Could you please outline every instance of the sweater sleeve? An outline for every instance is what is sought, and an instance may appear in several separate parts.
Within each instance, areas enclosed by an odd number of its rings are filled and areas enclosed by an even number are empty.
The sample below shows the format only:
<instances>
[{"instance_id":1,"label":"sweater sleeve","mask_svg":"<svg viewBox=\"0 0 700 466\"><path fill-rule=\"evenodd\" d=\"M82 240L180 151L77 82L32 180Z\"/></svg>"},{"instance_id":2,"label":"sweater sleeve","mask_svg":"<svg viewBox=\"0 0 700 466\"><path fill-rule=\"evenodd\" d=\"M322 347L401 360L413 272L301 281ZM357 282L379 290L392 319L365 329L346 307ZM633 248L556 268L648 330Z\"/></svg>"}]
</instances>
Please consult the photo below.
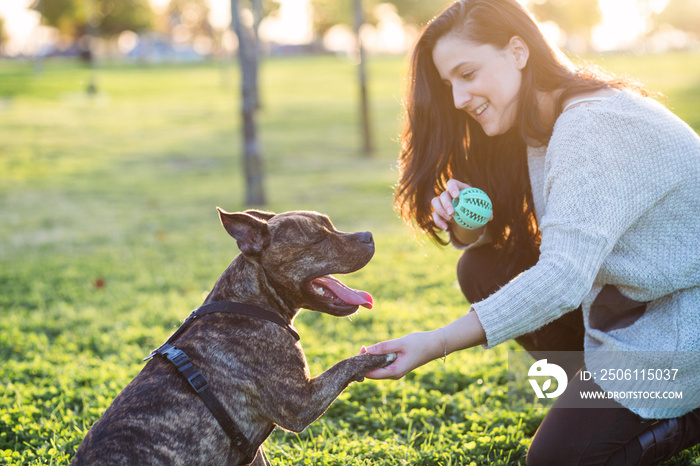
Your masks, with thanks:
<instances>
[{"instance_id":1,"label":"sweater sleeve","mask_svg":"<svg viewBox=\"0 0 700 466\"><path fill-rule=\"evenodd\" d=\"M464 244L457 240L457 238L452 234L451 230L448 230L448 237L450 242L453 247L459 250L466 250L479 247L485 245L492 243L492 237L490 233L488 223L482 233L475 241L469 244Z\"/></svg>"},{"instance_id":2,"label":"sweater sleeve","mask_svg":"<svg viewBox=\"0 0 700 466\"><path fill-rule=\"evenodd\" d=\"M625 230L671 188L667 179L654 168L659 166L652 147L645 141L644 132L652 130L632 115L613 111L606 112L592 106L573 109L564 113L557 122L547 153L544 189L545 211L540 224L542 238L539 262L488 298L472 305L486 333L488 347L535 330L579 306L591 289L603 262Z\"/></svg>"}]
</instances>

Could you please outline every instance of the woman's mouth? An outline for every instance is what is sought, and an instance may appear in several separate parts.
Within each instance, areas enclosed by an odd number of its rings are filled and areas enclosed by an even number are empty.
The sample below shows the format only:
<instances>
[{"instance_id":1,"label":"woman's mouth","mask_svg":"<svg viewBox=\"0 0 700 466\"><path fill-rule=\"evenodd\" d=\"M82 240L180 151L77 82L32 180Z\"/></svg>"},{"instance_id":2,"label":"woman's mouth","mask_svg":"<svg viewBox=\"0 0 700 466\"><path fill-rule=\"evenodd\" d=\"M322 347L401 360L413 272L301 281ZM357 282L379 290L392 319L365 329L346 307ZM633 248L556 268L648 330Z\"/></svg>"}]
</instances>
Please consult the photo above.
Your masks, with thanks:
<instances>
[{"instance_id":1,"label":"woman's mouth","mask_svg":"<svg viewBox=\"0 0 700 466\"><path fill-rule=\"evenodd\" d=\"M489 106L489 102L487 101L475 110L475 112L476 116L480 116L487 108Z\"/></svg>"}]
</instances>

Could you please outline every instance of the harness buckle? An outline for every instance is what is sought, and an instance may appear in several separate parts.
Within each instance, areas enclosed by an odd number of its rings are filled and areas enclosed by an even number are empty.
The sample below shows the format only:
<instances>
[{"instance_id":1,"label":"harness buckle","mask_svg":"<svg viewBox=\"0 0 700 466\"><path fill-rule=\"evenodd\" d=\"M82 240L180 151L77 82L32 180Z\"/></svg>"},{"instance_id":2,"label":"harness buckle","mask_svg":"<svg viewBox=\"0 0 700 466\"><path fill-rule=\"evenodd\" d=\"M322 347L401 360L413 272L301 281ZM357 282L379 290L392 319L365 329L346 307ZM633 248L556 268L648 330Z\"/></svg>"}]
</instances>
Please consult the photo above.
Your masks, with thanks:
<instances>
[{"instance_id":1,"label":"harness buckle","mask_svg":"<svg viewBox=\"0 0 700 466\"><path fill-rule=\"evenodd\" d=\"M200 372L196 372L187 378L187 380L190 385L198 394L207 389L208 385L208 381L204 375Z\"/></svg>"},{"instance_id":2,"label":"harness buckle","mask_svg":"<svg viewBox=\"0 0 700 466\"><path fill-rule=\"evenodd\" d=\"M159 354L167 358L170 362L176 366L176 368L180 369L188 363L190 362L189 358L185 352L165 342L161 347L154 351L154 353Z\"/></svg>"},{"instance_id":3,"label":"harness buckle","mask_svg":"<svg viewBox=\"0 0 700 466\"><path fill-rule=\"evenodd\" d=\"M186 365L190 363L190 359L183 351L176 348L173 348L174 351L170 351L166 352L166 357L171 360L171 361L178 369L182 370Z\"/></svg>"}]
</instances>

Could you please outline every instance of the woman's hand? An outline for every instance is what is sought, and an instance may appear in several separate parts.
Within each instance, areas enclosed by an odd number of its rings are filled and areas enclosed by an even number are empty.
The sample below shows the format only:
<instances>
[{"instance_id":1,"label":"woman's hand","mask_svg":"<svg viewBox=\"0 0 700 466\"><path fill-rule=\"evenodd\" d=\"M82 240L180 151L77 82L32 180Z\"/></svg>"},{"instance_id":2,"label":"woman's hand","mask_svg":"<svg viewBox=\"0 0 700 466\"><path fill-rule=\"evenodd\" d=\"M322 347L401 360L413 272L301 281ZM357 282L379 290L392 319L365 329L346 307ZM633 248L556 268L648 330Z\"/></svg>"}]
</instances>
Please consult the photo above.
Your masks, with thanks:
<instances>
[{"instance_id":1,"label":"woman's hand","mask_svg":"<svg viewBox=\"0 0 700 466\"><path fill-rule=\"evenodd\" d=\"M442 332L438 329L433 331L412 333L400 338L378 343L367 348L362 347L360 353L380 354L397 353L397 358L393 363L386 367L366 373L365 377L371 379L399 379L414 369L444 355L445 344Z\"/></svg>"},{"instance_id":2,"label":"woman's hand","mask_svg":"<svg viewBox=\"0 0 700 466\"><path fill-rule=\"evenodd\" d=\"M452 352L486 343L486 336L476 312L468 312L447 325L431 331L412 333L400 338L379 343L366 348L362 347L360 353L380 354L397 353L397 358L389 366L375 370L365 374L365 378L376 379L398 379L414 369L435 359L443 357Z\"/></svg>"},{"instance_id":3,"label":"woman's hand","mask_svg":"<svg viewBox=\"0 0 700 466\"><path fill-rule=\"evenodd\" d=\"M434 210L433 215L433 220L436 226L444 231L448 230L449 224L452 220L454 213L454 208L452 204L452 200L459 197L460 191L471 187L471 186L458 180L452 179L446 183L446 190L439 195L439 196L432 199L431 204Z\"/></svg>"}]
</instances>

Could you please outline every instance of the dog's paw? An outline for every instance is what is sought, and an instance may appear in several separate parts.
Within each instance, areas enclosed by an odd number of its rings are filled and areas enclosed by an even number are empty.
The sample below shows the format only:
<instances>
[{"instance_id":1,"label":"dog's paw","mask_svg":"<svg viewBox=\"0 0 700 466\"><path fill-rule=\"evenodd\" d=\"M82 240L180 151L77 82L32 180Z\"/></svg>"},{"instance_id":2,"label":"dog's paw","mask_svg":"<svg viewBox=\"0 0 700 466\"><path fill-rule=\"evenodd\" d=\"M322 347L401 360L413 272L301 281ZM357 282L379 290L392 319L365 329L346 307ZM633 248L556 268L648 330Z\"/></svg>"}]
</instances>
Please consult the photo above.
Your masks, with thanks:
<instances>
[{"instance_id":1,"label":"dog's paw","mask_svg":"<svg viewBox=\"0 0 700 466\"><path fill-rule=\"evenodd\" d=\"M384 365L381 367L385 367L389 365L395 361L397 357L397 354L395 353L390 353L385 355L386 357L386 361Z\"/></svg>"},{"instance_id":2,"label":"dog's paw","mask_svg":"<svg viewBox=\"0 0 700 466\"><path fill-rule=\"evenodd\" d=\"M371 355L370 358L370 370L378 369L385 367L389 365L395 361L397 357L397 353L391 353L387 354Z\"/></svg>"},{"instance_id":3,"label":"dog's paw","mask_svg":"<svg viewBox=\"0 0 700 466\"><path fill-rule=\"evenodd\" d=\"M354 381L361 382L365 379L364 374L367 372L385 367L395 361L397 356L396 353L382 354L375 355L367 353L365 353L354 357L362 361L362 365L358 373L356 373L352 380Z\"/></svg>"},{"instance_id":4,"label":"dog's paw","mask_svg":"<svg viewBox=\"0 0 700 466\"><path fill-rule=\"evenodd\" d=\"M351 380L353 381L362 382L365 377L365 373L388 366L395 361L397 357L397 353L381 354L373 355L375 354L364 353L351 358L361 364L357 367L357 371Z\"/></svg>"},{"instance_id":5,"label":"dog's paw","mask_svg":"<svg viewBox=\"0 0 700 466\"><path fill-rule=\"evenodd\" d=\"M373 355L373 369L383 368L389 365L395 361L397 357L397 353L388 353L390 354Z\"/></svg>"}]
</instances>

